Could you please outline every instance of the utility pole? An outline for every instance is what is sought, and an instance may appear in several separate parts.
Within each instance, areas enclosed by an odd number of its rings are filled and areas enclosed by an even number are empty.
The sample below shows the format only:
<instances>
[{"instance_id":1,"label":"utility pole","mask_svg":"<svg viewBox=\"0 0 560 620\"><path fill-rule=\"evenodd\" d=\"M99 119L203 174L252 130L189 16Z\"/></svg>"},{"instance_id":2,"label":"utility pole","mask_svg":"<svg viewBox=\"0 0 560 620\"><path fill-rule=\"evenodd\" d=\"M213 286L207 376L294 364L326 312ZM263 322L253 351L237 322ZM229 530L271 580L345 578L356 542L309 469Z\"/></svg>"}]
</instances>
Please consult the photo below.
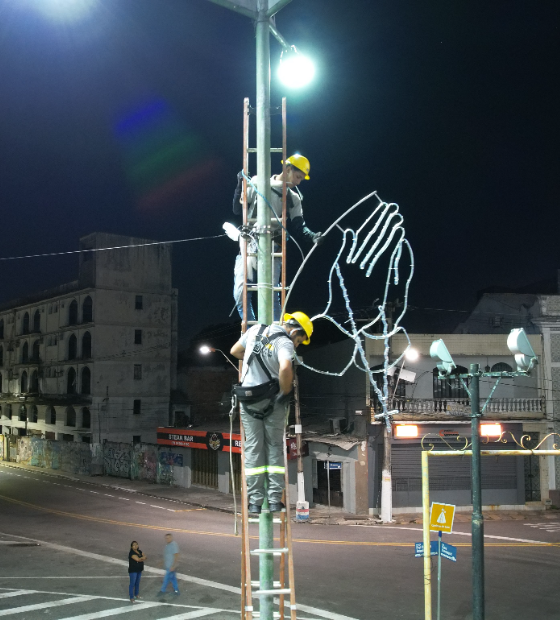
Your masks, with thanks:
<instances>
[{"instance_id":1,"label":"utility pole","mask_svg":"<svg viewBox=\"0 0 560 620\"><path fill-rule=\"evenodd\" d=\"M382 471L381 492L381 521L384 523L392 523L392 485L391 462L392 420L388 418L384 420L384 432L383 436L384 442L384 454ZM386 322L388 333L391 333L393 326L393 311L398 305L398 299L395 303L389 301L386 305ZM389 337L386 344L388 360L390 363L391 355L391 337ZM391 393L389 396L389 403L393 401L394 389L391 385Z\"/></svg>"},{"instance_id":2,"label":"utility pole","mask_svg":"<svg viewBox=\"0 0 560 620\"><path fill-rule=\"evenodd\" d=\"M472 503L473 507L472 520L472 578L473 600L473 620L484 620L485 614L484 579L484 527L482 509L481 474L480 431L479 376L479 364L470 364L469 375L472 379L471 388L471 420L472 464Z\"/></svg>"}]
</instances>

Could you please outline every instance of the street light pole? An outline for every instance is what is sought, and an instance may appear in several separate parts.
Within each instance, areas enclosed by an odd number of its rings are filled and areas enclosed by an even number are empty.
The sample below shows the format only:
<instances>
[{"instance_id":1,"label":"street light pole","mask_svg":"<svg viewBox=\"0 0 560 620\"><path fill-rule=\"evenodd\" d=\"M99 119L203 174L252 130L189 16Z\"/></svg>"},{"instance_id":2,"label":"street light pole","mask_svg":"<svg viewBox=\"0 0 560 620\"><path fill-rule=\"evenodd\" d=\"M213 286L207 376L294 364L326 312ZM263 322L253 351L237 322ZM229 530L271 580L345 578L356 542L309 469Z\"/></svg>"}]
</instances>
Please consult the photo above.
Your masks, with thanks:
<instances>
[{"instance_id":1,"label":"street light pole","mask_svg":"<svg viewBox=\"0 0 560 620\"><path fill-rule=\"evenodd\" d=\"M258 319L260 323L268 325L273 322L272 265L272 248L270 223L271 217L265 198L270 202L270 176L271 172L270 151L271 144L270 125L270 37L268 9L268 0L258 0L258 14L256 22L256 122L257 146L257 186L261 195L257 195L257 217L258 249L257 265L258 299ZM268 502L265 496L262 513L259 518L259 545L261 549L272 549L274 545L273 528L273 515L267 510ZM274 586L274 557L270 552L259 555L259 574L260 590L272 591ZM260 598L260 618L271 620L274 616L274 596L262 594Z\"/></svg>"},{"instance_id":2,"label":"street light pole","mask_svg":"<svg viewBox=\"0 0 560 620\"><path fill-rule=\"evenodd\" d=\"M473 620L484 620L485 614L484 585L484 529L482 509L481 482L480 426L479 383L479 364L470 364L469 375L472 379L470 391L471 401L472 471L472 503L473 507L472 522L472 577L473 599Z\"/></svg>"}]
</instances>

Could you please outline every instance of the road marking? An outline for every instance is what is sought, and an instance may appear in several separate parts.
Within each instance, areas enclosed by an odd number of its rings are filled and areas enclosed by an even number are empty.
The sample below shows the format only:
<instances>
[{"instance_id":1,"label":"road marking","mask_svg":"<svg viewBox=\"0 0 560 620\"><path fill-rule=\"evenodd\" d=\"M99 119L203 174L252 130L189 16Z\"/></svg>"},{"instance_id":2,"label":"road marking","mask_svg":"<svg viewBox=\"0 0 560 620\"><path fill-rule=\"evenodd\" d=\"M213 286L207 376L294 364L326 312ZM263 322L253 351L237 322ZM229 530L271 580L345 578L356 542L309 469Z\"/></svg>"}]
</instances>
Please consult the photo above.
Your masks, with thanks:
<instances>
[{"instance_id":1,"label":"road marking","mask_svg":"<svg viewBox=\"0 0 560 620\"><path fill-rule=\"evenodd\" d=\"M130 501L130 499L129 498L119 497L117 498L125 501Z\"/></svg>"},{"instance_id":2,"label":"road marking","mask_svg":"<svg viewBox=\"0 0 560 620\"><path fill-rule=\"evenodd\" d=\"M554 543L542 541L537 541L529 539L525 539L484 534L484 539L490 538L495 539L523 543L533 544L537 546L560 546L560 543ZM373 526L351 525L348 527L364 527L376 529L389 529L408 530L421 533L424 531L420 528L394 526ZM471 532L461 532L455 531L449 535L456 536L472 536ZM511 546L517 546L516 544Z\"/></svg>"},{"instance_id":3,"label":"road marking","mask_svg":"<svg viewBox=\"0 0 560 620\"><path fill-rule=\"evenodd\" d=\"M208 609L204 610L199 610L171 616L165 618L165 620L188 620L205 616L216 613L216 612L221 610L213 609ZM238 613L237 611L232 613Z\"/></svg>"},{"instance_id":4,"label":"road marking","mask_svg":"<svg viewBox=\"0 0 560 620\"><path fill-rule=\"evenodd\" d=\"M160 506L154 505L150 505L150 507L166 510L166 508Z\"/></svg>"},{"instance_id":5,"label":"road marking","mask_svg":"<svg viewBox=\"0 0 560 620\"><path fill-rule=\"evenodd\" d=\"M15 614L24 613L30 611L41 610L46 608L62 606L63 605L73 604L87 601L91 601L93 597L89 596L73 596L69 598L50 602L44 602L36 604L23 606L15 608L0 610L0 616L5 616Z\"/></svg>"},{"instance_id":6,"label":"road marking","mask_svg":"<svg viewBox=\"0 0 560 620\"><path fill-rule=\"evenodd\" d=\"M113 495L105 493L104 495L110 497L115 497Z\"/></svg>"},{"instance_id":7,"label":"road marking","mask_svg":"<svg viewBox=\"0 0 560 620\"><path fill-rule=\"evenodd\" d=\"M147 505L146 504L145 502L136 501L137 504Z\"/></svg>"},{"instance_id":8,"label":"road marking","mask_svg":"<svg viewBox=\"0 0 560 620\"><path fill-rule=\"evenodd\" d=\"M184 512L195 511L199 511L206 510L206 508L196 508L192 509L174 509L173 512Z\"/></svg>"},{"instance_id":9,"label":"road marking","mask_svg":"<svg viewBox=\"0 0 560 620\"><path fill-rule=\"evenodd\" d=\"M102 618L112 616L119 615L123 613L133 612L137 612L148 608L160 606L162 604L155 602L144 602L136 604L127 604L129 605L106 610L93 612L71 617L62 618L59 620L94 620L98 618Z\"/></svg>"},{"instance_id":10,"label":"road marking","mask_svg":"<svg viewBox=\"0 0 560 620\"><path fill-rule=\"evenodd\" d=\"M15 591L3 593L0 594L0 599L3 598L7 598L17 596L24 594L28 592L27 590L17 590Z\"/></svg>"},{"instance_id":11,"label":"road marking","mask_svg":"<svg viewBox=\"0 0 560 620\"><path fill-rule=\"evenodd\" d=\"M27 540L31 540L45 546L61 551L106 562L115 565L128 567L128 560L122 560L85 551L52 543L26 537L13 535L13 537ZM197 584L202 586L209 587L241 595L241 588L180 573L176 573L177 577L182 580ZM358 619L297 603L298 610L329 620L356 620ZM166 574L164 570L150 567L145 567L144 572L160 575ZM1 531L0 535L6 535Z\"/></svg>"}]
</instances>

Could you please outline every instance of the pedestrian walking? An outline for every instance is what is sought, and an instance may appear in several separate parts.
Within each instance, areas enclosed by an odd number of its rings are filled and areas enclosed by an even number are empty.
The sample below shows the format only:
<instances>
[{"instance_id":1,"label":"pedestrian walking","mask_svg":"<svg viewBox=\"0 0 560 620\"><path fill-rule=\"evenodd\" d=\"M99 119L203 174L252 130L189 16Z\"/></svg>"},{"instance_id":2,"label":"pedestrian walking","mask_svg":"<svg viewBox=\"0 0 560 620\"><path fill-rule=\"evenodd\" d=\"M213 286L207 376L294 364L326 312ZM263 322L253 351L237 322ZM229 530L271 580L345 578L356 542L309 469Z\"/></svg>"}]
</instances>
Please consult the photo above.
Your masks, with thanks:
<instances>
[{"instance_id":1,"label":"pedestrian walking","mask_svg":"<svg viewBox=\"0 0 560 620\"><path fill-rule=\"evenodd\" d=\"M164 577L161 589L157 596L163 596L166 592L168 584L171 582L175 595L179 595L178 585L176 575L176 570L179 559L179 549L171 534L166 534L165 537L166 544L164 548L163 557L163 567L166 571Z\"/></svg>"},{"instance_id":2,"label":"pedestrian walking","mask_svg":"<svg viewBox=\"0 0 560 620\"><path fill-rule=\"evenodd\" d=\"M129 566L128 570L130 582L129 585L129 592L130 602L134 603L136 599L140 598L139 593L140 581L142 572L144 569L144 563L147 559L147 558L140 549L137 541L132 541L129 553Z\"/></svg>"}]
</instances>

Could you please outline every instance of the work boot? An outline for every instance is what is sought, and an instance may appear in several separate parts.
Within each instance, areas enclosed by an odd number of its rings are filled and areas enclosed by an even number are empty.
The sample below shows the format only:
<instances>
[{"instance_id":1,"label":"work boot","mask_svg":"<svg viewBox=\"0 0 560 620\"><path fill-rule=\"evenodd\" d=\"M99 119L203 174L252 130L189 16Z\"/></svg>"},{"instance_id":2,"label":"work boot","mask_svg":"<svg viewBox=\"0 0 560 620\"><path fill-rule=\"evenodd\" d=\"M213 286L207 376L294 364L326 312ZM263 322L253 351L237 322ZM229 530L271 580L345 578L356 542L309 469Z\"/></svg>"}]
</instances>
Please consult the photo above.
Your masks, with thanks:
<instances>
[{"instance_id":1,"label":"work boot","mask_svg":"<svg viewBox=\"0 0 560 620\"><path fill-rule=\"evenodd\" d=\"M285 507L284 503L280 502L273 502L269 503L269 511L272 512L281 512Z\"/></svg>"},{"instance_id":2,"label":"work boot","mask_svg":"<svg viewBox=\"0 0 560 620\"><path fill-rule=\"evenodd\" d=\"M250 503L248 506L248 512L251 514L260 514L261 512L261 506L259 505Z\"/></svg>"}]
</instances>

